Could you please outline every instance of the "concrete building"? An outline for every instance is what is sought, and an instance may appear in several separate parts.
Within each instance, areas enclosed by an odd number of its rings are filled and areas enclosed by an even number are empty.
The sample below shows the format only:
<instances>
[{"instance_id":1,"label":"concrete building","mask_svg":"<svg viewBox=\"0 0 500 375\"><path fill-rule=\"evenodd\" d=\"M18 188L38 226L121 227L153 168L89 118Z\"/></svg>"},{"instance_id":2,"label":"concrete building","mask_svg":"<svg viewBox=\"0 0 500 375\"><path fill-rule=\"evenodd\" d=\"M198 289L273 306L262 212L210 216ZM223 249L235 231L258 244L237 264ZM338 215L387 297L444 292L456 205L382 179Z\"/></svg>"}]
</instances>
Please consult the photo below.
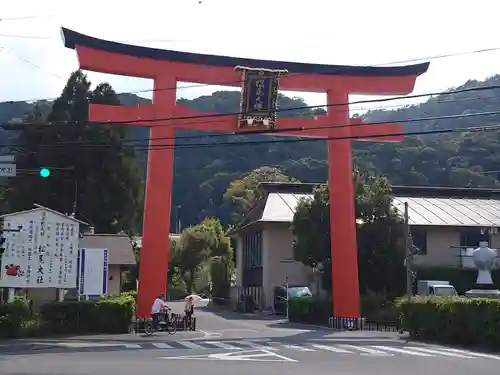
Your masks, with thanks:
<instances>
[{"instance_id":1,"label":"concrete building","mask_svg":"<svg viewBox=\"0 0 500 375\"><path fill-rule=\"evenodd\" d=\"M404 211L404 202L408 202L410 228L415 245L423 251L415 257L415 264L422 266L445 266L472 267L471 254L480 241L488 241L492 248L500 248L500 236L497 229L500 225L500 190L393 186L394 206L402 215ZM290 284L309 286L314 294L318 278L311 269L293 260L293 236L290 228L296 208L300 199L311 199L315 184L275 184L261 184L265 193L262 199L250 210L242 221L231 230L230 234L236 241L236 277L237 293L252 294L263 308L272 307L273 287L283 285L287 276Z\"/></svg>"}]
</instances>

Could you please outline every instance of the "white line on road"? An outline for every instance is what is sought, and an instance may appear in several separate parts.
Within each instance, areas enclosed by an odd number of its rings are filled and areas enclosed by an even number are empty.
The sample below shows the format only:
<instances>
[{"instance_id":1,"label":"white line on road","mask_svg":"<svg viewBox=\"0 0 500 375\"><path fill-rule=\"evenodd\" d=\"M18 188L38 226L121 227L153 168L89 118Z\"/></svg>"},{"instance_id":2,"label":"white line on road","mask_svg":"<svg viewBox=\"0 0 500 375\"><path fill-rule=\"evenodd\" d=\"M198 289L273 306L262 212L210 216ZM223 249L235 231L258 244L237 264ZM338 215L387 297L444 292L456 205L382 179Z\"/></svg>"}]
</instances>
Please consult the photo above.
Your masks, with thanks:
<instances>
[{"instance_id":1,"label":"white line on road","mask_svg":"<svg viewBox=\"0 0 500 375\"><path fill-rule=\"evenodd\" d=\"M345 344L339 344L338 346L356 351L360 351L366 355L387 356L392 356L395 354L387 353L378 350L360 346L357 346Z\"/></svg>"},{"instance_id":2,"label":"white line on road","mask_svg":"<svg viewBox=\"0 0 500 375\"><path fill-rule=\"evenodd\" d=\"M205 349L204 347L193 342L187 341L177 341L177 343L191 349Z\"/></svg>"},{"instance_id":3,"label":"white line on road","mask_svg":"<svg viewBox=\"0 0 500 375\"><path fill-rule=\"evenodd\" d=\"M172 346L165 343L164 343L158 342L160 343L152 343L152 345L159 349L174 349L174 347L172 347Z\"/></svg>"},{"instance_id":4,"label":"white line on road","mask_svg":"<svg viewBox=\"0 0 500 375\"><path fill-rule=\"evenodd\" d=\"M311 344L311 346L316 348L319 349L329 351L340 353L351 354L353 354L353 352L348 350L336 347L326 345L318 344Z\"/></svg>"},{"instance_id":5,"label":"white line on road","mask_svg":"<svg viewBox=\"0 0 500 375\"><path fill-rule=\"evenodd\" d=\"M309 352L314 351L316 350L312 349L295 345L286 344L282 344L281 346L289 349L292 349L304 352Z\"/></svg>"},{"instance_id":6,"label":"white line on road","mask_svg":"<svg viewBox=\"0 0 500 375\"><path fill-rule=\"evenodd\" d=\"M469 356L457 353L448 352L441 350L424 348L420 347L405 347L407 348L416 351L433 354L438 355L453 357L458 358L470 359L474 359L476 357L470 356Z\"/></svg>"},{"instance_id":7,"label":"white line on road","mask_svg":"<svg viewBox=\"0 0 500 375\"><path fill-rule=\"evenodd\" d=\"M444 351L461 354L490 359L500 360L500 356L483 353L473 352L465 350L462 350L450 348L439 348L440 351Z\"/></svg>"},{"instance_id":8,"label":"white line on road","mask_svg":"<svg viewBox=\"0 0 500 375\"><path fill-rule=\"evenodd\" d=\"M242 349L233 345L222 342L214 341L206 341L203 343L206 343L223 349L232 350L240 350Z\"/></svg>"},{"instance_id":9,"label":"white line on road","mask_svg":"<svg viewBox=\"0 0 500 375\"><path fill-rule=\"evenodd\" d=\"M124 344L123 343L124 347L131 349L140 349L143 347L139 344Z\"/></svg>"},{"instance_id":10,"label":"white line on road","mask_svg":"<svg viewBox=\"0 0 500 375\"><path fill-rule=\"evenodd\" d=\"M371 346L374 347L374 348L383 350L390 351L398 353L411 355L416 356L420 356L431 357L434 355L430 354L417 352L404 349L386 346Z\"/></svg>"}]
</instances>

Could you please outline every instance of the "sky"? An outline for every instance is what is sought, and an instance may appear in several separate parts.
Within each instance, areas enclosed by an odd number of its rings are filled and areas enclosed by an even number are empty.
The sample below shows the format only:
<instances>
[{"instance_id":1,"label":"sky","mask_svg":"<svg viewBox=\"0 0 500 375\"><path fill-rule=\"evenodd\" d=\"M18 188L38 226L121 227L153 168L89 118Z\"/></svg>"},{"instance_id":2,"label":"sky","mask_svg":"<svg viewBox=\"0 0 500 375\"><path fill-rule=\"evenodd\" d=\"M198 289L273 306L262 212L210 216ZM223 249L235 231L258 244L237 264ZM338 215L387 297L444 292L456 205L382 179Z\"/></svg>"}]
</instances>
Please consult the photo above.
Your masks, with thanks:
<instances>
[{"instance_id":1,"label":"sky","mask_svg":"<svg viewBox=\"0 0 500 375\"><path fill-rule=\"evenodd\" d=\"M389 65L411 60L408 64L423 62L429 57L452 54L463 54L454 57L432 59L428 72L418 78L414 93L418 94L442 91L462 84L471 79L479 80L500 73L500 41L498 37L498 18L500 3L490 0L461 1L443 0L438 1L362 0L295 0L149 0L141 2L114 1L92 0L74 4L64 0L15 0L2 5L0 16L0 101L52 99L59 95L70 73L78 68L75 51L64 48L60 34L61 26L99 38L164 49L262 59L331 64L358 65ZM93 83L109 82L117 92L133 92L153 89L151 80L87 72ZM178 83L178 97L193 98L225 88L202 85L195 87L188 83ZM414 102L407 100L381 103L351 105L351 110L357 112L372 108L392 108ZM320 105L326 102L325 94L283 92L288 95L303 97L309 105ZM468 52L491 48L495 51L464 54ZM351 102L368 98L352 95ZM152 93L141 93L140 96L150 97Z\"/></svg>"}]
</instances>

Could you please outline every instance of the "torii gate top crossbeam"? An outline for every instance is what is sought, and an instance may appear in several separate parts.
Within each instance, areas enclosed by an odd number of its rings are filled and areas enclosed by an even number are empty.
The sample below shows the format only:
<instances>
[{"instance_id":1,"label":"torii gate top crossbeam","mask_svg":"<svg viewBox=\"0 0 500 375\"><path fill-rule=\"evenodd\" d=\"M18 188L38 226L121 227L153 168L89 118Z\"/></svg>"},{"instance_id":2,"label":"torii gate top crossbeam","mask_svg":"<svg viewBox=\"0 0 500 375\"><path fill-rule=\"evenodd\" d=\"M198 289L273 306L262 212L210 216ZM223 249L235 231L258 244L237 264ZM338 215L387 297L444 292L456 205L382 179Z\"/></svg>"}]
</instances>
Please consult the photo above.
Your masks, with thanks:
<instances>
[{"instance_id":1,"label":"torii gate top crossbeam","mask_svg":"<svg viewBox=\"0 0 500 375\"><path fill-rule=\"evenodd\" d=\"M198 65L232 69L237 65L254 67L266 69L285 69L294 74L314 76L323 76L323 81L327 76L362 77L382 77L386 80L391 77L416 77L426 72L429 66L429 62L413 65L385 67L332 65L263 60L192 53L151 48L114 42L96 38L82 34L62 27L62 36L66 47L72 49L83 48L136 58L157 61ZM284 81L290 80L285 77Z\"/></svg>"}]
</instances>

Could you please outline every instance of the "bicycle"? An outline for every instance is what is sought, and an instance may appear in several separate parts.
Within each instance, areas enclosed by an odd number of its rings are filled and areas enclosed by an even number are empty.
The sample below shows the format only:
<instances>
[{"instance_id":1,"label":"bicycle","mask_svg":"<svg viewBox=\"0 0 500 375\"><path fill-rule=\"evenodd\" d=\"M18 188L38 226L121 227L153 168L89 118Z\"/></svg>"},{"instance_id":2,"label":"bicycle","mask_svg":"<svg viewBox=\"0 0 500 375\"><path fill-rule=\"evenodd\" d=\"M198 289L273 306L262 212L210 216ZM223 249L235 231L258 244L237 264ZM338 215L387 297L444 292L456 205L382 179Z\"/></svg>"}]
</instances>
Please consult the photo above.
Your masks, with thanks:
<instances>
[{"instance_id":1,"label":"bicycle","mask_svg":"<svg viewBox=\"0 0 500 375\"><path fill-rule=\"evenodd\" d=\"M175 334L177 330L177 321L178 319L177 314L171 313L169 318L167 311L162 320L158 320L156 328L154 322L151 321L146 323L144 327L144 331L146 336L150 336L157 332L167 332L171 335Z\"/></svg>"}]
</instances>

